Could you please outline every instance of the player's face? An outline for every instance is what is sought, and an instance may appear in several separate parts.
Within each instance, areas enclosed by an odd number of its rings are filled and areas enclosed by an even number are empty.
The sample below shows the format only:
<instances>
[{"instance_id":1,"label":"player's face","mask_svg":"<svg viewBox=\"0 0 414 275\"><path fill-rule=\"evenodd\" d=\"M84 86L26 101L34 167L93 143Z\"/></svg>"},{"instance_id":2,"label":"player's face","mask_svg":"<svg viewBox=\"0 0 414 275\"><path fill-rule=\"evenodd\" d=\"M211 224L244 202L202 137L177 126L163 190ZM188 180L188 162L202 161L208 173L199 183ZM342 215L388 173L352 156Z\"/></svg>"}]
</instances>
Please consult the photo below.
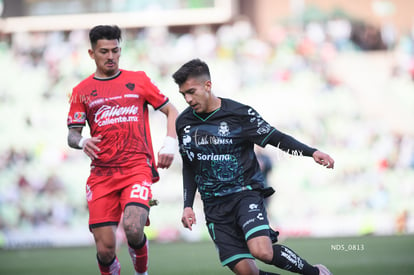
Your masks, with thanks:
<instances>
[{"instance_id":1,"label":"player's face","mask_svg":"<svg viewBox=\"0 0 414 275\"><path fill-rule=\"evenodd\" d=\"M179 91L183 96L187 103L195 112L200 113L206 113L214 111L214 106L212 106L211 97L211 81L201 78L188 78L186 82L179 86Z\"/></svg>"},{"instance_id":2,"label":"player's face","mask_svg":"<svg viewBox=\"0 0 414 275\"><path fill-rule=\"evenodd\" d=\"M121 53L121 49L118 40L110 40L102 39L98 40L96 46L92 49L89 50L89 54L91 58L95 60L96 66L96 77L110 77L115 75L119 70L119 60Z\"/></svg>"}]
</instances>

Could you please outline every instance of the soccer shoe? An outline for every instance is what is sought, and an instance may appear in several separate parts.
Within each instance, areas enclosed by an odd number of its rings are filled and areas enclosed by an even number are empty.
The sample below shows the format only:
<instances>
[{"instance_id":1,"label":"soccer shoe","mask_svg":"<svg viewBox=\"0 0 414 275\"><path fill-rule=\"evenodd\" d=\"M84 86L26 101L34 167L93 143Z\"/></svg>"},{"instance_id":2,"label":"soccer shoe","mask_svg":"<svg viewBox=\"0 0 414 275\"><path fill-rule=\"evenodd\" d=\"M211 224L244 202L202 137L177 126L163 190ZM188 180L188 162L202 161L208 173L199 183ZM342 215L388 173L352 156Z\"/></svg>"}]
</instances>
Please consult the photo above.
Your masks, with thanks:
<instances>
[{"instance_id":1,"label":"soccer shoe","mask_svg":"<svg viewBox=\"0 0 414 275\"><path fill-rule=\"evenodd\" d=\"M318 264L314 266L317 267L319 270L319 274L322 275L333 275L324 265Z\"/></svg>"},{"instance_id":2,"label":"soccer shoe","mask_svg":"<svg viewBox=\"0 0 414 275\"><path fill-rule=\"evenodd\" d=\"M148 275L148 272L142 273L135 272L135 274L133 275Z\"/></svg>"}]
</instances>

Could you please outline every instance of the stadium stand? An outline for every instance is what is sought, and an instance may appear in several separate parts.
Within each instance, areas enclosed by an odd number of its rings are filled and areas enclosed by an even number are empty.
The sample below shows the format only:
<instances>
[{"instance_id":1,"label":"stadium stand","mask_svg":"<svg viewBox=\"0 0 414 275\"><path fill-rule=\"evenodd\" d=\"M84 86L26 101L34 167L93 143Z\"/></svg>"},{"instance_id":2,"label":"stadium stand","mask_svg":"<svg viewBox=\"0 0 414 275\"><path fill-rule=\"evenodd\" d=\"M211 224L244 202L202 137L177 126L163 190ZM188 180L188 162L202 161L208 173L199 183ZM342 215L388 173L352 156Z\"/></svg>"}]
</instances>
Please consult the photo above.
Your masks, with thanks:
<instances>
[{"instance_id":1,"label":"stadium stand","mask_svg":"<svg viewBox=\"0 0 414 275\"><path fill-rule=\"evenodd\" d=\"M414 233L414 221L410 217L414 208L414 92L414 34L401 34L393 47L379 51L367 51L352 39L352 26L346 21L313 22L302 28L294 25L274 24L272 41L265 41L257 37L249 20L244 19L215 28L205 25L195 26L186 34L175 33L165 27L129 28L125 30L121 67L136 70L144 69L181 111L186 107L170 76L180 64L195 56L207 60L211 68L217 94L223 97L230 96L253 106L272 124L284 131L331 154L336 160L336 167L333 172L315 168L311 161L286 155L275 149L267 150L274 163L269 182L278 191L270 203L271 220L282 233L288 236L315 236ZM4 246L18 246L31 241L33 245L70 245L88 242L86 203L84 197L84 183L88 174L89 161L81 152L69 149L66 143L66 118L68 107L68 95L75 84L93 71L93 65L87 54L87 31L19 32L0 36L0 65L3 69L0 90L0 226ZM183 232L179 221L181 213L181 166L178 154L172 169L162 172L160 182L154 185L154 193L161 203L152 210L151 236L155 239L170 240L195 238ZM163 118L152 112L152 124L155 148L163 142L155 137L164 135L156 128ZM332 36L328 31L333 28L342 35ZM199 230L197 238L205 236L204 228ZM57 233L50 244L51 231ZM406 218L401 228L401 214Z\"/></svg>"}]
</instances>

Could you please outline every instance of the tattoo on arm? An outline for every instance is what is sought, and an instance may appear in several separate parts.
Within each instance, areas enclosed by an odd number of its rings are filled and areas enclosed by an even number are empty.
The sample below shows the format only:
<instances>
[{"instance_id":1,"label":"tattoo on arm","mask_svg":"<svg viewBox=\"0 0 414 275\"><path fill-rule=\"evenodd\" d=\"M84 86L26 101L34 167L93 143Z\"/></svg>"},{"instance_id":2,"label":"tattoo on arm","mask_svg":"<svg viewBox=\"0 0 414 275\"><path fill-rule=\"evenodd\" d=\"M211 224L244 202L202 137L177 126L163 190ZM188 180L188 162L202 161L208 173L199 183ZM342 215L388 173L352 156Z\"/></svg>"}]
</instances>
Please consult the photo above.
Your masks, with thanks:
<instances>
[{"instance_id":1,"label":"tattoo on arm","mask_svg":"<svg viewBox=\"0 0 414 275\"><path fill-rule=\"evenodd\" d=\"M78 127L80 128L71 128L69 129L68 138L68 145L73 148L77 149L81 149L78 144L82 137L81 135L82 129L82 128Z\"/></svg>"}]
</instances>

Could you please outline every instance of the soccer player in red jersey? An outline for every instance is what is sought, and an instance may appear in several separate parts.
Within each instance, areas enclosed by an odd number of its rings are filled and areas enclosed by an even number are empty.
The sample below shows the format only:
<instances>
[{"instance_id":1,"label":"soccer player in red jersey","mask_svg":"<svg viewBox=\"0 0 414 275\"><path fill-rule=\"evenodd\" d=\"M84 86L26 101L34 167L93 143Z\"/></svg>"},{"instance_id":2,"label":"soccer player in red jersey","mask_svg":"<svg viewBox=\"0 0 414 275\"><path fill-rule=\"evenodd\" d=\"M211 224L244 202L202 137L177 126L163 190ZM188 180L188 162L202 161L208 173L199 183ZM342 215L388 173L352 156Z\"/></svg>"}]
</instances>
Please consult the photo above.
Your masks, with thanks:
<instances>
[{"instance_id":1,"label":"soccer player in red jersey","mask_svg":"<svg viewBox=\"0 0 414 275\"><path fill-rule=\"evenodd\" d=\"M151 184L159 179L157 168L168 168L172 163L176 146L175 121L178 111L151 81L143 71L132 72L119 68L121 31L117 26L100 25L91 29L89 33L91 48L88 52L96 64L96 71L77 85L72 92L68 117L68 143L70 147L83 150L91 160L91 171L86 184L86 194L89 212L89 226L96 244L98 265L101 273L119 275L121 267L116 254L116 229L120 221L124 228L136 274L147 274L148 258L148 244L144 231L144 226L149 223L150 201L152 197ZM149 127L148 104L165 114L167 119L167 126L165 142L158 154L158 163L155 162ZM88 122L91 138L82 137L82 129Z\"/></svg>"}]
</instances>

